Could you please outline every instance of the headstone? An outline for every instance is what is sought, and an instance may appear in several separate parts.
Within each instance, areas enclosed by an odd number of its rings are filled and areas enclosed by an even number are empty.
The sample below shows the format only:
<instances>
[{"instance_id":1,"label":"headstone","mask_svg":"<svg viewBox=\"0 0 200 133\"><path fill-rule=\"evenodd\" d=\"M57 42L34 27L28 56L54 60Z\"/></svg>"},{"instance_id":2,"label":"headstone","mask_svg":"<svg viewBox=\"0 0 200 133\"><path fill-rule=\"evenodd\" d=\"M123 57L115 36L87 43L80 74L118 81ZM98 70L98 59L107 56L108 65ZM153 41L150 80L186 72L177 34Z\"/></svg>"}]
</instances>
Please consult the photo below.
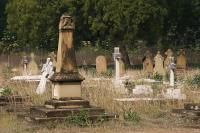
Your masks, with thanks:
<instances>
[{"instance_id":1,"label":"headstone","mask_svg":"<svg viewBox=\"0 0 200 133\"><path fill-rule=\"evenodd\" d=\"M29 63L28 64L29 75L37 75L39 72L38 66L36 62L35 61L35 57L34 53L31 53L30 58L31 56L31 59Z\"/></svg>"},{"instance_id":2,"label":"headstone","mask_svg":"<svg viewBox=\"0 0 200 133\"><path fill-rule=\"evenodd\" d=\"M24 76L28 75L28 69L27 68L28 60L27 56L24 56L23 59L23 74L22 75Z\"/></svg>"},{"instance_id":3,"label":"headstone","mask_svg":"<svg viewBox=\"0 0 200 133\"><path fill-rule=\"evenodd\" d=\"M121 54L119 50L119 47L115 47L114 50L113 56L115 63L115 79L118 80L120 79L121 75L120 69L121 71L120 66Z\"/></svg>"},{"instance_id":4,"label":"headstone","mask_svg":"<svg viewBox=\"0 0 200 133\"><path fill-rule=\"evenodd\" d=\"M155 65L154 69L154 73L157 73L161 75L165 75L165 70L163 64L163 58L161 54L160 55L160 51L158 51L156 56L154 57Z\"/></svg>"},{"instance_id":5,"label":"headstone","mask_svg":"<svg viewBox=\"0 0 200 133\"><path fill-rule=\"evenodd\" d=\"M169 76L170 82L170 86L174 87L175 83L175 73L174 75L175 66L174 57L170 57L169 60L170 58L170 63L168 67Z\"/></svg>"},{"instance_id":6,"label":"headstone","mask_svg":"<svg viewBox=\"0 0 200 133\"><path fill-rule=\"evenodd\" d=\"M50 79L52 82L54 86L53 89L53 98L55 99L59 99L69 97L67 98L76 97L81 97L81 82L85 79L78 73L76 60L75 53L73 43L73 32L75 27L74 22L74 21L71 16L69 16L65 14L63 14L60 19L59 28L59 39L57 55L56 70L56 71L52 77Z\"/></svg>"},{"instance_id":7,"label":"headstone","mask_svg":"<svg viewBox=\"0 0 200 133\"><path fill-rule=\"evenodd\" d=\"M150 51L147 51L143 61L143 71L149 75L153 73L153 62L152 53L151 55Z\"/></svg>"},{"instance_id":8,"label":"headstone","mask_svg":"<svg viewBox=\"0 0 200 133\"><path fill-rule=\"evenodd\" d=\"M167 69L170 63L170 58L173 57L173 53L171 49L168 49L165 53L166 57L164 61L164 67L167 71Z\"/></svg>"},{"instance_id":9,"label":"headstone","mask_svg":"<svg viewBox=\"0 0 200 133\"><path fill-rule=\"evenodd\" d=\"M98 56L96 59L96 71L98 74L105 73L107 70L107 62L105 56Z\"/></svg>"},{"instance_id":10,"label":"headstone","mask_svg":"<svg viewBox=\"0 0 200 133\"><path fill-rule=\"evenodd\" d=\"M182 49L180 49L178 53L177 60L177 70L180 70L185 71L186 69L186 62L185 51Z\"/></svg>"},{"instance_id":11,"label":"headstone","mask_svg":"<svg viewBox=\"0 0 200 133\"><path fill-rule=\"evenodd\" d=\"M47 79L51 77L54 73L53 68L53 63L52 63L50 58L47 58L46 64L43 65L42 70L41 69L42 74L39 85L38 86L36 90L36 93L39 94L43 94L44 93L46 89L46 85Z\"/></svg>"}]
</instances>

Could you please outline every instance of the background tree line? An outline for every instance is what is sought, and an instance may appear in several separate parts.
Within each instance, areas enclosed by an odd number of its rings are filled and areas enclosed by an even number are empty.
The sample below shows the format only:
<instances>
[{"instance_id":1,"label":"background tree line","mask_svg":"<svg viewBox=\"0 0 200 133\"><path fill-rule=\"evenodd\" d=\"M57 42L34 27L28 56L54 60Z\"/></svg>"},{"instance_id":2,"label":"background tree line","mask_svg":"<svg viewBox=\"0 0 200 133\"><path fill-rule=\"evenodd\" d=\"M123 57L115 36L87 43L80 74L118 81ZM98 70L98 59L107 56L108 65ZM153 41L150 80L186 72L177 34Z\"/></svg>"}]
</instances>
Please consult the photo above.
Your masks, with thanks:
<instances>
[{"instance_id":1,"label":"background tree line","mask_svg":"<svg viewBox=\"0 0 200 133\"><path fill-rule=\"evenodd\" d=\"M145 41L147 46L159 49L164 49L172 47L175 48L188 48L200 51L200 0L117 0L41 0L0 0L0 51L6 53L12 52L42 49L52 51L57 48L58 38L58 25L59 19L62 13L66 12L73 16L76 24L75 36L75 44L77 48L82 46L82 41L90 41L92 45L97 45L104 49L111 49L115 46L120 46L122 51L125 62L129 64L128 56L126 50L128 48L135 48L138 40Z\"/></svg>"}]
</instances>

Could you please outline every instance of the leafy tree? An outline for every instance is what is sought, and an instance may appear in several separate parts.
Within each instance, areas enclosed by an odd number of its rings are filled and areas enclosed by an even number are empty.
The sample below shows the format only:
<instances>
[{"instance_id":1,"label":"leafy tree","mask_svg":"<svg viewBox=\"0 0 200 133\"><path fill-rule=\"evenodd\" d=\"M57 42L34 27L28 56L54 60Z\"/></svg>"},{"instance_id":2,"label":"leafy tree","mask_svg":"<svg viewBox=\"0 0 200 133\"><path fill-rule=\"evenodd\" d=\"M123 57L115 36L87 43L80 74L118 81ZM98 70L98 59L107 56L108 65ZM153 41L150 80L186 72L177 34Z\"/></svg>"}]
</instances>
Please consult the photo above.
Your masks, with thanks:
<instances>
[{"instance_id":1,"label":"leafy tree","mask_svg":"<svg viewBox=\"0 0 200 133\"><path fill-rule=\"evenodd\" d=\"M154 32L155 30L159 31L161 29L158 25L162 24L162 18L166 11L160 7L158 3L154 0L98 0L86 0L82 3L83 5L81 8L82 14L84 18L84 24L89 27L91 33L90 40L95 41L99 40L101 41L105 41L109 42L115 46L121 46L121 51L124 56L123 57L126 64L129 65L130 63L127 54L125 46L129 45L133 46L135 40L141 38L141 33L145 33L145 30L140 30L146 23L147 27L156 27L150 31ZM145 38L144 37L141 39L148 39L147 37ZM157 39L155 36L155 40Z\"/></svg>"},{"instance_id":2,"label":"leafy tree","mask_svg":"<svg viewBox=\"0 0 200 133\"><path fill-rule=\"evenodd\" d=\"M57 46L58 32L58 23L60 16L63 12L65 9L64 7L68 4L68 0L56 0L58 1L50 0L10 0L8 4L7 5L6 12L8 15L7 22L8 20L8 28L11 32L16 33L17 37L17 41L18 41L20 45L29 50L42 48L44 49L51 50L56 48Z\"/></svg>"},{"instance_id":3,"label":"leafy tree","mask_svg":"<svg viewBox=\"0 0 200 133\"><path fill-rule=\"evenodd\" d=\"M6 27L6 20L5 9L7 1L8 0L0 0L0 40L3 36L3 33Z\"/></svg>"}]
</instances>

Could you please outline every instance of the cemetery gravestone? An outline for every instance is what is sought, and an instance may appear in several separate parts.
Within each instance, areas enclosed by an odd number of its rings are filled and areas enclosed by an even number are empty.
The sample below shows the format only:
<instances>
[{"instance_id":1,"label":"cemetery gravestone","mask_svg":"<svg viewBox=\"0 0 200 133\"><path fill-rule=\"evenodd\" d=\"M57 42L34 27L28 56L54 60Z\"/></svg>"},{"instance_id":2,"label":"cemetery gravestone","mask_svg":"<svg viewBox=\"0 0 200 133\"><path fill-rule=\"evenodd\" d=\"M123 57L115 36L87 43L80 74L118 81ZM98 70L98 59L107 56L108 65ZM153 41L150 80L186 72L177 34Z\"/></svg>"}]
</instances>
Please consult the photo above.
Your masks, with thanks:
<instances>
[{"instance_id":1,"label":"cemetery gravestone","mask_svg":"<svg viewBox=\"0 0 200 133\"><path fill-rule=\"evenodd\" d=\"M183 71L183 73L186 69L186 62L185 51L182 49L180 49L179 53L178 51L177 62L177 70L179 71Z\"/></svg>"},{"instance_id":2,"label":"cemetery gravestone","mask_svg":"<svg viewBox=\"0 0 200 133\"><path fill-rule=\"evenodd\" d=\"M165 72L163 64L163 58L161 54L160 55L160 51L158 51L156 56L154 57L155 65L154 69L154 73L157 73L161 75L165 75Z\"/></svg>"},{"instance_id":3,"label":"cemetery gravestone","mask_svg":"<svg viewBox=\"0 0 200 133\"><path fill-rule=\"evenodd\" d=\"M27 66L28 62L28 60L27 56L24 56L23 59L23 76L27 76L28 74Z\"/></svg>"},{"instance_id":4,"label":"cemetery gravestone","mask_svg":"<svg viewBox=\"0 0 200 133\"><path fill-rule=\"evenodd\" d=\"M116 80L119 80L121 76L121 71L122 67L120 70L120 66L121 54L119 50L119 47L115 47L114 50L113 56L115 63L115 76Z\"/></svg>"},{"instance_id":5,"label":"cemetery gravestone","mask_svg":"<svg viewBox=\"0 0 200 133\"><path fill-rule=\"evenodd\" d=\"M105 56L98 56L96 59L96 70L98 74L105 73L107 70L107 62Z\"/></svg>"},{"instance_id":6,"label":"cemetery gravestone","mask_svg":"<svg viewBox=\"0 0 200 133\"><path fill-rule=\"evenodd\" d=\"M149 50L148 52L147 50L146 55L143 61L143 68L144 72L148 74L149 75L153 73L153 62L152 55Z\"/></svg>"},{"instance_id":7,"label":"cemetery gravestone","mask_svg":"<svg viewBox=\"0 0 200 133\"><path fill-rule=\"evenodd\" d=\"M31 56L31 60L28 65L29 75L37 75L39 72L38 66L36 62L35 61L35 57L34 53L31 53L30 58Z\"/></svg>"},{"instance_id":8,"label":"cemetery gravestone","mask_svg":"<svg viewBox=\"0 0 200 133\"><path fill-rule=\"evenodd\" d=\"M166 57L164 61L164 67L167 71L167 69L170 63L170 58L173 57L173 53L171 49L168 49L165 53Z\"/></svg>"}]
</instances>

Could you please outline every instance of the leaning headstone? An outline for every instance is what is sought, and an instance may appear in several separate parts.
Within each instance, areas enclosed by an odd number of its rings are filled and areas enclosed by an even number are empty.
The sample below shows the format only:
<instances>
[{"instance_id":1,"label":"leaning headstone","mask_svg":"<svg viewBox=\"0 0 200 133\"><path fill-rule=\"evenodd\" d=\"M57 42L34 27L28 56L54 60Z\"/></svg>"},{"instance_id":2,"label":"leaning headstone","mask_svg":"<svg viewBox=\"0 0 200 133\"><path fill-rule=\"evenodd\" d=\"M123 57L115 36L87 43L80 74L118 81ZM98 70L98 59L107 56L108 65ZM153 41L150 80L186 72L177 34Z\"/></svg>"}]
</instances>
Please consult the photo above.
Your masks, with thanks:
<instances>
[{"instance_id":1,"label":"leaning headstone","mask_svg":"<svg viewBox=\"0 0 200 133\"><path fill-rule=\"evenodd\" d=\"M152 53L151 55L150 51L147 51L145 56L143 60L143 71L149 75L153 73L153 64Z\"/></svg>"},{"instance_id":2,"label":"leaning headstone","mask_svg":"<svg viewBox=\"0 0 200 133\"><path fill-rule=\"evenodd\" d=\"M168 49L165 53L166 57L164 61L164 69L165 67L166 71L170 63L170 58L173 57L173 51L170 49Z\"/></svg>"},{"instance_id":3,"label":"leaning headstone","mask_svg":"<svg viewBox=\"0 0 200 133\"><path fill-rule=\"evenodd\" d=\"M38 66L35 60L35 56L34 53L31 53L30 58L31 56L31 59L28 65L29 75L37 75L39 72Z\"/></svg>"},{"instance_id":4,"label":"leaning headstone","mask_svg":"<svg viewBox=\"0 0 200 133\"><path fill-rule=\"evenodd\" d=\"M42 74L39 84L36 90L36 93L39 94L43 94L44 93L46 89L46 85L47 79L51 77L54 73L53 68L53 63L52 63L50 58L47 58L46 64L43 65L42 70L41 69Z\"/></svg>"},{"instance_id":5,"label":"leaning headstone","mask_svg":"<svg viewBox=\"0 0 200 133\"><path fill-rule=\"evenodd\" d=\"M160 51L158 51L156 56L154 57L155 65L154 69L154 73L157 73L161 75L165 75L165 70L163 64L163 58L161 54L160 55Z\"/></svg>"},{"instance_id":6,"label":"leaning headstone","mask_svg":"<svg viewBox=\"0 0 200 133\"><path fill-rule=\"evenodd\" d=\"M178 71L182 71L185 72L186 68L186 62L185 51L182 49L180 49L178 53L177 60L177 69Z\"/></svg>"},{"instance_id":7,"label":"leaning headstone","mask_svg":"<svg viewBox=\"0 0 200 133\"><path fill-rule=\"evenodd\" d=\"M98 56L96 59L96 71L98 74L105 73L107 70L107 62L105 56Z\"/></svg>"}]
</instances>

